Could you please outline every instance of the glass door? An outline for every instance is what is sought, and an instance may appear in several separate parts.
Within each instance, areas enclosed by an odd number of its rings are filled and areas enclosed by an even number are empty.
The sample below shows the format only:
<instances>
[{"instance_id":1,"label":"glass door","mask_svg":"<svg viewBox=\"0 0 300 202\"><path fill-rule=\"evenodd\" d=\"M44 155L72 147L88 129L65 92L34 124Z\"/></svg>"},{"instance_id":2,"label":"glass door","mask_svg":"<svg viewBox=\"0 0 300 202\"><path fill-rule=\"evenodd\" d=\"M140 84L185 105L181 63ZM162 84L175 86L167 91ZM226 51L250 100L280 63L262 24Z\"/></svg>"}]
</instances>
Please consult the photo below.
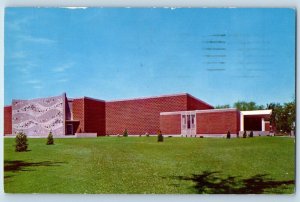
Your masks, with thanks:
<instances>
[{"instance_id":1,"label":"glass door","mask_svg":"<svg viewBox=\"0 0 300 202\"><path fill-rule=\"evenodd\" d=\"M181 114L181 134L184 136L188 137L196 135L196 113L192 111L186 111Z\"/></svg>"}]
</instances>

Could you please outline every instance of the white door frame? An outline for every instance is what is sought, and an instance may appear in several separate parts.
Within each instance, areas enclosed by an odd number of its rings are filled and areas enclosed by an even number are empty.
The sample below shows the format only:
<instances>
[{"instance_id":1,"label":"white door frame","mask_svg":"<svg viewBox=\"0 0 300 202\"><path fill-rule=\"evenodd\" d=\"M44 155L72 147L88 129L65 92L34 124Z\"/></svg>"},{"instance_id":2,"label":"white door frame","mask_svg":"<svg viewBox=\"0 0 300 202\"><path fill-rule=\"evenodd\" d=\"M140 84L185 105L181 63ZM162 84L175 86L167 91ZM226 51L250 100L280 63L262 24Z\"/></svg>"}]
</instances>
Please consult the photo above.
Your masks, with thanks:
<instances>
[{"instance_id":1,"label":"white door frame","mask_svg":"<svg viewBox=\"0 0 300 202\"><path fill-rule=\"evenodd\" d=\"M188 137L196 135L196 112L194 111L186 111L181 113L181 135Z\"/></svg>"}]
</instances>

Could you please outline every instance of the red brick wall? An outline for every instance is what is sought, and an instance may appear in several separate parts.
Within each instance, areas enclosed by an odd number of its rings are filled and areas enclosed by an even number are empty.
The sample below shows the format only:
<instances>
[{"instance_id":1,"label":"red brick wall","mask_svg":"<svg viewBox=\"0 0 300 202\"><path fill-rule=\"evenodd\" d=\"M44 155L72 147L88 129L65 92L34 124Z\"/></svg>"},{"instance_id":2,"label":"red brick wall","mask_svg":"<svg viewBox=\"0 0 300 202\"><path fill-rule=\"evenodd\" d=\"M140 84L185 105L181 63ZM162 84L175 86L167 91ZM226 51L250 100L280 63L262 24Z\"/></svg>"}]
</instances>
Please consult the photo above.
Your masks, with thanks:
<instances>
[{"instance_id":1,"label":"red brick wall","mask_svg":"<svg viewBox=\"0 0 300 202\"><path fill-rule=\"evenodd\" d=\"M196 114L197 134L226 134L228 130L232 133L230 134L236 134L239 130L239 119L240 119L238 111L234 110L235 111L222 111L216 112L198 113Z\"/></svg>"},{"instance_id":2,"label":"red brick wall","mask_svg":"<svg viewBox=\"0 0 300 202\"><path fill-rule=\"evenodd\" d=\"M90 133L97 132L97 136L105 135L106 130L105 129L105 102L88 98L85 98L84 101L85 114L84 115L84 131L87 132L92 132Z\"/></svg>"},{"instance_id":3,"label":"red brick wall","mask_svg":"<svg viewBox=\"0 0 300 202\"><path fill-rule=\"evenodd\" d=\"M170 115L161 115L160 118L160 129L163 135L164 134L181 134L181 114L174 114Z\"/></svg>"},{"instance_id":4,"label":"red brick wall","mask_svg":"<svg viewBox=\"0 0 300 202\"><path fill-rule=\"evenodd\" d=\"M160 112L183 111L187 110L187 95L180 95L176 96L168 96L164 97L150 98L130 100L120 101L106 102L106 134L122 134L125 128L127 129L129 134L143 134L147 133L152 134L156 134L160 128Z\"/></svg>"},{"instance_id":5,"label":"red brick wall","mask_svg":"<svg viewBox=\"0 0 300 202\"><path fill-rule=\"evenodd\" d=\"M99 135L105 135L105 102L103 101L93 99L85 97L85 98L74 99L73 102L73 120L77 120L80 121L79 125L75 131L78 133L79 132L85 132L96 133Z\"/></svg>"},{"instance_id":6,"label":"red brick wall","mask_svg":"<svg viewBox=\"0 0 300 202\"><path fill-rule=\"evenodd\" d=\"M198 110L209 109L213 109L213 107L204 102L200 101L192 96L188 94L187 97L187 110Z\"/></svg>"},{"instance_id":7,"label":"red brick wall","mask_svg":"<svg viewBox=\"0 0 300 202\"><path fill-rule=\"evenodd\" d=\"M270 131L270 122L265 122L265 131Z\"/></svg>"},{"instance_id":8,"label":"red brick wall","mask_svg":"<svg viewBox=\"0 0 300 202\"><path fill-rule=\"evenodd\" d=\"M84 132L84 99L82 98L78 98L80 99L74 99L73 102L73 109L72 107L73 113L73 120L77 120L80 121L79 126L74 131L78 133L79 132Z\"/></svg>"},{"instance_id":9,"label":"red brick wall","mask_svg":"<svg viewBox=\"0 0 300 202\"><path fill-rule=\"evenodd\" d=\"M12 134L12 107L10 106L5 106L4 109L4 135Z\"/></svg>"}]
</instances>

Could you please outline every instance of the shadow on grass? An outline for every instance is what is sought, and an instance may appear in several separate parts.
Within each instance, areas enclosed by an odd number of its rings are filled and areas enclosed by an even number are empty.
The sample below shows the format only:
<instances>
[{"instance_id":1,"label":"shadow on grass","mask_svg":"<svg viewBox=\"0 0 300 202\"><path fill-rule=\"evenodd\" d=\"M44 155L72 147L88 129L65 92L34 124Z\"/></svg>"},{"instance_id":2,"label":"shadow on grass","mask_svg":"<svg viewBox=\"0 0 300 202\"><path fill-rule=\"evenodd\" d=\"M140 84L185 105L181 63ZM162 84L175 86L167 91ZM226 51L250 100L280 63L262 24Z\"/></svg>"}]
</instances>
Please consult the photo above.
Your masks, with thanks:
<instances>
[{"instance_id":1,"label":"shadow on grass","mask_svg":"<svg viewBox=\"0 0 300 202\"><path fill-rule=\"evenodd\" d=\"M266 190L270 189L279 188L281 189L281 191L287 188L286 184L287 185L293 185L295 184L294 180L280 181L274 180L269 178L267 174L261 174L250 177L245 179L240 177L234 176L221 177L221 172L216 172L205 171L200 174L194 174L190 177L178 176L172 177L180 180L191 181L195 183L193 187L197 193L202 194L259 194L266 193ZM273 193L282 193L274 191Z\"/></svg>"},{"instance_id":2,"label":"shadow on grass","mask_svg":"<svg viewBox=\"0 0 300 202\"><path fill-rule=\"evenodd\" d=\"M27 171L33 171L29 169L27 168L29 167L46 166L59 166L66 162L53 162L49 161L35 162L28 162L17 160L15 161L4 161L4 171L7 172L12 171L10 172Z\"/></svg>"}]
</instances>

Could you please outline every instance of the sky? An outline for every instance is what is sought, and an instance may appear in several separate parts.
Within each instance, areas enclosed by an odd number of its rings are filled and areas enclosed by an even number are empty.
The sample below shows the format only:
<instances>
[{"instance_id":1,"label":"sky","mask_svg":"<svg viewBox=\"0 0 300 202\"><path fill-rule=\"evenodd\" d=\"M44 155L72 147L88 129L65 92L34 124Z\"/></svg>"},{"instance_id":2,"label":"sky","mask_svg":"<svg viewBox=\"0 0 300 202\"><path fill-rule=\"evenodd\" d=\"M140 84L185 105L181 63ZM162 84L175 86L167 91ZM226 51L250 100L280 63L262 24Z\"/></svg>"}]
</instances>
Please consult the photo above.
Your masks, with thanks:
<instances>
[{"instance_id":1,"label":"sky","mask_svg":"<svg viewBox=\"0 0 300 202\"><path fill-rule=\"evenodd\" d=\"M182 93L189 93L212 105L232 104L238 101L253 101L261 105L273 102L282 103L291 101L295 95L295 9L194 9L132 8L99 8L77 9L55 8L5 8L5 19L4 93L5 105L10 105L12 99L28 99L59 95L65 92L71 98L87 96L104 100L112 100Z\"/></svg>"}]
</instances>

